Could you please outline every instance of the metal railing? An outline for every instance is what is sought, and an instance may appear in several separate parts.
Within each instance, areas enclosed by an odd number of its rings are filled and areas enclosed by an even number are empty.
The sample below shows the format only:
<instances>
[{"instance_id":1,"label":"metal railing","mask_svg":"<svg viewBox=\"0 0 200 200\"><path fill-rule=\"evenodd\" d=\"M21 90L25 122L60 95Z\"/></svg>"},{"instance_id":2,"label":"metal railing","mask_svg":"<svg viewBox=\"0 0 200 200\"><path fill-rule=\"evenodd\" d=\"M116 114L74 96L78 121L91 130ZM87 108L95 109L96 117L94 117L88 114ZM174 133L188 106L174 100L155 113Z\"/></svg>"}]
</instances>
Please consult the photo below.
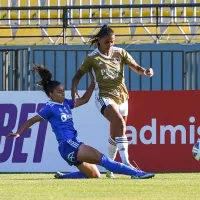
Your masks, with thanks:
<instances>
[{"instance_id":1,"label":"metal railing","mask_svg":"<svg viewBox=\"0 0 200 200\"><path fill-rule=\"evenodd\" d=\"M195 23L197 19L197 13L199 13L198 6L195 6L200 2L197 0L163 0L155 1L160 4L154 4L154 0L141 0L135 4L135 0L97 0L56 0L52 1L48 0L28 0L25 2L20 0L14 1L15 0L8 1L0 0L0 7L7 7L2 14L2 17L5 17L12 21L12 18L23 19L26 14L28 19L30 19L35 16L42 20L44 15L49 19L51 18L51 14L55 16L55 13L57 18L62 18L62 10L60 6L70 7L69 16L72 18L75 14L81 20L84 18L90 18L90 24L98 15L100 19L104 18L108 18L110 19L109 23L112 23L112 19L116 17L120 17L120 22L123 23L123 17L130 17L130 23L133 23L133 19L132 16L133 14L138 17L140 22L143 23L144 15L149 17L152 24L157 11L154 9L159 5L159 11L161 19L161 22L163 22L166 14L168 16L175 21L180 17L183 16L184 22L187 22L187 14L193 18ZM45 6L48 7L58 7L53 11L47 8L46 14L42 13L41 12ZM190 3L192 5L190 10L187 10ZM22 6L27 8L24 10L20 9L21 5ZM17 8L15 13L11 12L14 10L11 8ZM30 12L34 10L31 8L35 6L34 13ZM11 25L10 20L8 25ZM83 6L87 6L84 9ZM125 12L129 10L131 12ZM30 20L28 23L30 24ZM40 24L40 22L37 23Z\"/></svg>"},{"instance_id":2,"label":"metal railing","mask_svg":"<svg viewBox=\"0 0 200 200\"><path fill-rule=\"evenodd\" d=\"M7 48L3 49L0 49L0 81L1 79L0 87L0 91L9 91L22 90L26 90L30 89L31 80L29 75L31 70L30 65L30 49L26 48L15 49L11 48Z\"/></svg>"},{"instance_id":3,"label":"metal railing","mask_svg":"<svg viewBox=\"0 0 200 200\"><path fill-rule=\"evenodd\" d=\"M40 79L32 72L32 63L40 63L48 67L51 71L53 75L53 79L62 82L66 90L71 90L71 82L73 77L87 54L92 51L88 49L84 50L68 48L69 49L60 48L54 49L56 48L50 48L25 49L2 49L0 52L0 90L6 91L19 90L39 90L34 84ZM144 76L139 76L127 67L125 67L125 79L128 90L134 90L138 91L143 90L195 90L200 88L199 68L200 58L200 51L189 51L189 52L181 50L142 50L128 49L129 52L140 65L146 67L146 68L153 67L155 74L153 78L149 78ZM84 90L88 87L90 80L88 76L84 76L80 83L79 88L80 90Z\"/></svg>"},{"instance_id":4,"label":"metal railing","mask_svg":"<svg viewBox=\"0 0 200 200\"><path fill-rule=\"evenodd\" d=\"M33 37L48 37L52 44L56 44L60 38L63 38L62 44L68 44L69 38L73 38L80 37L83 43L87 42L89 37L101 26L106 23L118 29L116 36L132 37L149 36L153 42L158 43L163 39L169 38L175 36L183 36L185 41L189 43L197 36L200 35L198 25L200 22L200 3L185 4L148 4L104 5L62 6L42 6L20 7L0 7L1 16L0 23L0 29L13 29L13 36L0 35L0 38ZM42 29L42 35L17 35L15 30L22 29L22 28L31 29ZM58 34L48 34L47 29L52 29L59 28L63 30ZM126 34L121 31L124 27L129 27L131 31ZM84 34L83 29L87 29L92 28L94 29L88 34ZM178 27L179 32L168 31L173 27ZM136 32L137 28L143 29L145 33ZM53 38L58 38L55 40L51 39Z\"/></svg>"},{"instance_id":5,"label":"metal railing","mask_svg":"<svg viewBox=\"0 0 200 200\"><path fill-rule=\"evenodd\" d=\"M196 23L199 19L200 3L190 3L178 4L174 3L170 4L167 4L140 4L106 5L93 5L71 6L48 6L14 7L0 7L1 15L1 21L7 21L6 25L12 25L11 22L13 20L18 20L17 24L21 25L20 24L21 20L28 20L28 25L32 25L30 22L37 19L37 24L40 25L43 20L59 19L63 19L63 15L68 19L69 24L90 23L102 23L104 19L109 19L105 22L112 23L148 23L163 24L177 22L181 23L185 23L189 21ZM88 12L88 16L86 13L84 16L84 12ZM47 21L50 26L50 21ZM113 9L117 13L114 13ZM115 10L120 10L118 12ZM145 13L142 11L145 10ZM60 21L57 23L60 24ZM168 19L167 21L164 19Z\"/></svg>"},{"instance_id":6,"label":"metal railing","mask_svg":"<svg viewBox=\"0 0 200 200\"><path fill-rule=\"evenodd\" d=\"M200 77L199 73L200 69L200 50L195 50L197 51L188 51L186 52L185 61L185 68L187 72L186 76L185 87L188 90L197 89L195 90L199 89L200 81Z\"/></svg>"}]
</instances>

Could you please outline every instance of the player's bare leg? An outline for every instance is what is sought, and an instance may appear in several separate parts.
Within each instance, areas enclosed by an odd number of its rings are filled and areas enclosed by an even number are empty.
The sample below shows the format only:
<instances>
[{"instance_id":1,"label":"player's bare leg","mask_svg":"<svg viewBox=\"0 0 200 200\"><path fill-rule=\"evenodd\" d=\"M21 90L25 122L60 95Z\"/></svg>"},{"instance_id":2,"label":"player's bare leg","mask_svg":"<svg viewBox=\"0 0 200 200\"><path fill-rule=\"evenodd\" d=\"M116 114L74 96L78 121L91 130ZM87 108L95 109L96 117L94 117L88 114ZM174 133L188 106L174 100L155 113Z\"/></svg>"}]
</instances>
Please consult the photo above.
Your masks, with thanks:
<instances>
[{"instance_id":1,"label":"player's bare leg","mask_svg":"<svg viewBox=\"0 0 200 200\"><path fill-rule=\"evenodd\" d=\"M111 104L107 106L104 111L104 116L109 120L112 125L112 133L115 137L115 141L121 158L122 162L123 163L130 166L129 158L128 153L128 142L127 138L125 134L126 130L126 123L127 117L125 117L123 118L119 112L115 104Z\"/></svg>"},{"instance_id":2,"label":"player's bare leg","mask_svg":"<svg viewBox=\"0 0 200 200\"><path fill-rule=\"evenodd\" d=\"M96 164L101 166L110 171L120 174L129 175L133 178L143 179L150 178L154 177L154 173L147 173L133 168L118 162L116 162L112 160L108 157L104 155L94 148L84 144L82 144L79 148L77 156L77 161L82 162L90 163L91 164ZM84 173L88 173L87 176L90 176L88 175L95 172L91 172L91 169L90 169L86 166L82 168L84 169L78 168L81 170L86 170L85 172L83 171L80 172Z\"/></svg>"},{"instance_id":3,"label":"player's bare leg","mask_svg":"<svg viewBox=\"0 0 200 200\"><path fill-rule=\"evenodd\" d=\"M80 165L76 167L78 168L78 169L87 176L89 177L87 178L100 178L101 176L101 175L96 165L94 164L92 164L84 162Z\"/></svg>"},{"instance_id":4,"label":"player's bare leg","mask_svg":"<svg viewBox=\"0 0 200 200\"><path fill-rule=\"evenodd\" d=\"M110 135L108 143L108 156L113 160L115 160L117 153L118 148L117 147L117 143L115 141L115 135L113 131L112 124L110 124L111 129L110 130ZM106 177L109 178L115 178L114 174L112 172L108 171L107 170ZM123 118L125 122L125 124L126 124L128 116L123 116ZM126 163L128 162L124 163L129 166L135 168L129 163L131 162ZM128 154L128 148L124 150L127 151L127 156Z\"/></svg>"}]
</instances>

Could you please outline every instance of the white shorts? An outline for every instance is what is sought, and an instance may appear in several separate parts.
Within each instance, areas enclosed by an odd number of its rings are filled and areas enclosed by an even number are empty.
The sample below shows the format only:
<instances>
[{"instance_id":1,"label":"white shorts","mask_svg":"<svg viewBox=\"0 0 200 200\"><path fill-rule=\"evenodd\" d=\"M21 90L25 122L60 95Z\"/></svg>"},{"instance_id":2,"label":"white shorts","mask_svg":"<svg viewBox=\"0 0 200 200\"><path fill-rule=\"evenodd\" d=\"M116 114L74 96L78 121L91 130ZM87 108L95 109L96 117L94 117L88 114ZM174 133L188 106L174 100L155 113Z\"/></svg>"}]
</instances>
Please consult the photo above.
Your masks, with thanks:
<instances>
[{"instance_id":1,"label":"white shorts","mask_svg":"<svg viewBox=\"0 0 200 200\"><path fill-rule=\"evenodd\" d=\"M116 104L117 103L113 100L109 98L105 97L96 97L95 100L96 105L99 111L103 114L103 112L107 106L111 104L115 104L117 107L119 112L121 115L122 116L128 116L128 101L127 99L124 103L120 104Z\"/></svg>"}]
</instances>

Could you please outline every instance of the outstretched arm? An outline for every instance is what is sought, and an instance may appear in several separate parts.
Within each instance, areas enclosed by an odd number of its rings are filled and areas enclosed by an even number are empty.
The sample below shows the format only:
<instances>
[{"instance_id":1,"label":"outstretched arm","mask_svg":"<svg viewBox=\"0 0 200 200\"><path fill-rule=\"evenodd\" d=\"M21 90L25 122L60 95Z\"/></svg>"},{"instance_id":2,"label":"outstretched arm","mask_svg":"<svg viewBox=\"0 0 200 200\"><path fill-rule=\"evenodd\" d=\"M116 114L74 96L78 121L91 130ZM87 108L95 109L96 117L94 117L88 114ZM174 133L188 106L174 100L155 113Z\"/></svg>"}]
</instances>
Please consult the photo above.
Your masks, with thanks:
<instances>
[{"instance_id":1,"label":"outstretched arm","mask_svg":"<svg viewBox=\"0 0 200 200\"><path fill-rule=\"evenodd\" d=\"M129 66L132 70L141 75L145 75L150 77L153 76L154 73L152 68L146 69L142 67L138 64L136 62L130 54L125 50L123 50L122 53L123 59L123 63Z\"/></svg>"},{"instance_id":2,"label":"outstretched arm","mask_svg":"<svg viewBox=\"0 0 200 200\"><path fill-rule=\"evenodd\" d=\"M150 77L153 76L154 73L152 68L146 69L142 67L133 60L129 66L132 70L141 75L145 75Z\"/></svg>"},{"instance_id":3,"label":"outstretched arm","mask_svg":"<svg viewBox=\"0 0 200 200\"><path fill-rule=\"evenodd\" d=\"M9 133L7 137L16 137L14 138L20 137L21 134L30 127L34 124L38 122L44 120L38 115L37 115L33 117L24 123L19 130L15 133Z\"/></svg>"},{"instance_id":4,"label":"outstretched arm","mask_svg":"<svg viewBox=\"0 0 200 200\"><path fill-rule=\"evenodd\" d=\"M92 94L95 87L95 83L94 78L91 72L89 72L89 73L91 79L91 83L89 87L82 97L81 97L77 99L76 98L75 107L77 107L87 103L91 97Z\"/></svg>"}]
</instances>

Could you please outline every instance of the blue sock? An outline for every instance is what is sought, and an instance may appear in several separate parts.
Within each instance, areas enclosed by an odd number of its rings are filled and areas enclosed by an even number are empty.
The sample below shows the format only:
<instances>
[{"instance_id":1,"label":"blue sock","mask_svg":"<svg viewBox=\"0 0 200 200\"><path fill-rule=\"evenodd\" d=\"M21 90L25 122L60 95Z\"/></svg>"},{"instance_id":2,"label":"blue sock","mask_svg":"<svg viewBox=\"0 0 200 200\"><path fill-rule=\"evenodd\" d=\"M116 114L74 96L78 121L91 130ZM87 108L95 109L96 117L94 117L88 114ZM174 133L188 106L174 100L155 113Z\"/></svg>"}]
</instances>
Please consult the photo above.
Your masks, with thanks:
<instances>
[{"instance_id":1,"label":"blue sock","mask_svg":"<svg viewBox=\"0 0 200 200\"><path fill-rule=\"evenodd\" d=\"M130 167L125 165L122 163L116 162L112 160L108 157L103 154L102 155L100 160L100 164L99 165L105 168L110 171L118 174L131 175L136 175L138 171L139 170L136 170Z\"/></svg>"},{"instance_id":2,"label":"blue sock","mask_svg":"<svg viewBox=\"0 0 200 200\"><path fill-rule=\"evenodd\" d=\"M81 179L88 178L85 174L80 171L76 172L74 172L65 174L61 177L63 178L66 179Z\"/></svg>"}]
</instances>

